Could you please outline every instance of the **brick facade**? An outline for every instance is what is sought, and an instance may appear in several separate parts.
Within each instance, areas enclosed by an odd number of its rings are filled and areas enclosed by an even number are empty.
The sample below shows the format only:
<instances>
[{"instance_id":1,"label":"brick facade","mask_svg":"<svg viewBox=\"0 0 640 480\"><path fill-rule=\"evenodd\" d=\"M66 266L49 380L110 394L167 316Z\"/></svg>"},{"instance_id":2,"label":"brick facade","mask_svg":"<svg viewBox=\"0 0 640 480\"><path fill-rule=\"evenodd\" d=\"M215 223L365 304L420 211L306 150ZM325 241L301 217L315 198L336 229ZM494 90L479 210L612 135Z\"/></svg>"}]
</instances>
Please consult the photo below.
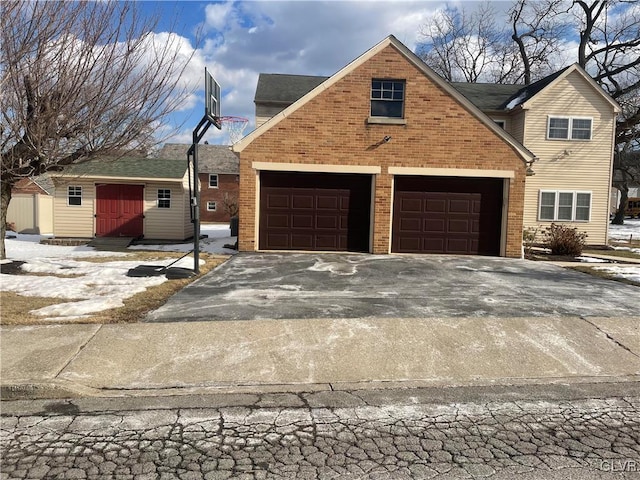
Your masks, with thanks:
<instances>
[{"instance_id":1,"label":"brick facade","mask_svg":"<svg viewBox=\"0 0 640 480\"><path fill-rule=\"evenodd\" d=\"M209 173L200 173L199 176L201 186L200 193L200 210L201 222L210 223L216 223L229 222L230 216L224 206L224 200L225 194L237 200L239 192L239 179L237 174L218 174L218 188L209 188ZM208 211L207 204L211 201L216 202L216 211Z\"/></svg>"},{"instance_id":2,"label":"brick facade","mask_svg":"<svg viewBox=\"0 0 640 480\"><path fill-rule=\"evenodd\" d=\"M360 166L378 166L382 173L375 175L375 193L373 219L372 253L388 253L390 249L393 175L389 174L389 167L497 170L514 172L509 181L505 256L521 257L522 219L525 178L525 163L514 147L498 135L448 92L431 79L392 44L383 48L317 95L254 138L240 150L240 217L239 250L256 251L256 206L257 173L252 162L268 162L325 165ZM404 125L369 123L371 82L373 78L406 80ZM385 136L392 136L390 143L380 143Z\"/></svg>"}]
</instances>

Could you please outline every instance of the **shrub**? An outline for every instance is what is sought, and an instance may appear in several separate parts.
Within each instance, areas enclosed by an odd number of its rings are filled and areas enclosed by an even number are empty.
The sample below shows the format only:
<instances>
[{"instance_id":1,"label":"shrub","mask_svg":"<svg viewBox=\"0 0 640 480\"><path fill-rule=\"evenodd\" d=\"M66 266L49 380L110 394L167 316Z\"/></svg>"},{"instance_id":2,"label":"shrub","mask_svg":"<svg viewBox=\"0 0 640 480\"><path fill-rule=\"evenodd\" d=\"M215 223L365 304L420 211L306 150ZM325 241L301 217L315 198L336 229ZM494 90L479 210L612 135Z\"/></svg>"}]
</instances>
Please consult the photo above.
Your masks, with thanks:
<instances>
[{"instance_id":1,"label":"shrub","mask_svg":"<svg viewBox=\"0 0 640 480\"><path fill-rule=\"evenodd\" d=\"M576 228L569 227L552 223L551 225L543 230L544 246L550 249L553 255L564 255L577 256L581 255L584 247L587 234L578 232Z\"/></svg>"}]
</instances>

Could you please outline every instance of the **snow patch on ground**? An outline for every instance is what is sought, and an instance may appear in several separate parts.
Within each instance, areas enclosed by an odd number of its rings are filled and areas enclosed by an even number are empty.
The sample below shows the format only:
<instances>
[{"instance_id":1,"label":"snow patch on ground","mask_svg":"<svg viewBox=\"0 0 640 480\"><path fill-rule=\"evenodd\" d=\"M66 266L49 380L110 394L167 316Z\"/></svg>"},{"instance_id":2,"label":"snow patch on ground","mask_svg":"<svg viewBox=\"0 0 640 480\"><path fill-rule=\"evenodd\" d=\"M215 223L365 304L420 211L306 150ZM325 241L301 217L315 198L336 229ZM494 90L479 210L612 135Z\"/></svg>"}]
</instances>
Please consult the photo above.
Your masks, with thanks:
<instances>
[{"instance_id":1,"label":"snow patch on ground","mask_svg":"<svg viewBox=\"0 0 640 480\"><path fill-rule=\"evenodd\" d=\"M167 281L166 276L144 277L127 277L128 270L139 265L168 265L176 259L168 259L145 262L126 260L127 254L123 252L99 251L87 246L64 246L40 244L41 236L10 233L5 240L8 261L27 261L21 268L28 274L22 275L0 274L0 290L11 292L24 296L41 296L58 298L70 301L31 311L35 315L41 316L50 321L65 321L84 318L101 311L122 306L124 300L151 287ZM235 243L235 238L230 237L230 231L227 225L203 225L201 231L209 237L201 241L201 251L216 254L233 254L235 250L225 249L222 245ZM140 247L149 250L187 252L193 249L193 243L169 245L145 245ZM97 257L102 256L122 256L123 260L99 263L82 261L82 257ZM174 267L193 268L194 258L191 254L173 264Z\"/></svg>"},{"instance_id":2,"label":"snow patch on ground","mask_svg":"<svg viewBox=\"0 0 640 480\"><path fill-rule=\"evenodd\" d=\"M623 240L629 240L631 236L635 239L640 239L640 219L634 218L636 219L625 219L624 225L609 225L609 235L610 239Z\"/></svg>"},{"instance_id":3,"label":"snow patch on ground","mask_svg":"<svg viewBox=\"0 0 640 480\"><path fill-rule=\"evenodd\" d=\"M640 266L598 266L593 268L597 270L601 270L612 275L617 278L621 278L640 283Z\"/></svg>"}]
</instances>

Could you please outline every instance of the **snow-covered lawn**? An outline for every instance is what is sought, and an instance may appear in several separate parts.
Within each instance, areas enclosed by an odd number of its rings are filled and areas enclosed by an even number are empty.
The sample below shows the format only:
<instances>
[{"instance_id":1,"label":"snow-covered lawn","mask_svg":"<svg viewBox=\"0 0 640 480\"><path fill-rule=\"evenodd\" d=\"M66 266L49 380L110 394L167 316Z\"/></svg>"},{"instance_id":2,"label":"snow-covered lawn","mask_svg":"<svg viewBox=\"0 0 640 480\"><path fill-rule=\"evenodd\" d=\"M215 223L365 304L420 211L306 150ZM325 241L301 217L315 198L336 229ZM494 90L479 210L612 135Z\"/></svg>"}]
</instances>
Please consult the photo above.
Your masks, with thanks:
<instances>
[{"instance_id":1,"label":"snow-covered lawn","mask_svg":"<svg viewBox=\"0 0 640 480\"><path fill-rule=\"evenodd\" d=\"M148 288L167 281L166 276L144 277L129 277L125 274L130 269L143 264L169 265L175 258L146 262L127 260L127 253L99 251L87 246L72 247L40 244L40 235L9 234L17 238L6 238L7 259L28 262L21 266L23 270L37 275L18 275L0 274L0 290L13 292L25 297L36 296L60 298L62 302L30 312L48 321L65 321L85 318L100 311L122 306L124 300ZM227 225L203 225L201 231L209 237L200 241L200 251L213 254L234 254L235 250L226 249L223 245L235 243L235 237L230 237L230 231ZM184 244L131 246L131 250L143 249L164 252L189 252L193 247L193 242ZM122 260L97 263L81 259L88 257L107 257L122 257ZM172 266L193 268L194 260L190 254Z\"/></svg>"},{"instance_id":2,"label":"snow-covered lawn","mask_svg":"<svg viewBox=\"0 0 640 480\"><path fill-rule=\"evenodd\" d=\"M25 261L23 270L37 275L18 275L0 274L0 290L13 292L22 296L42 296L60 298L62 302L31 312L46 320L58 322L85 318L107 309L122 306L123 300L167 280L164 276L148 277L129 277L125 274L129 269L142 264L167 265L175 260L171 257L161 261L144 262L127 260L127 254L95 250L91 247L83 246L70 247L39 244L40 235L11 235L17 238L6 238L7 260ZM200 241L200 250L205 253L231 255L235 250L226 249L223 245L235 243L236 237L230 237L230 231L227 225L208 225L204 224L201 231L209 237ZM636 239L640 238L640 219L625 220L625 226L610 225L610 235L612 239L627 240L632 236ZM614 275L640 282L640 266L599 265L592 267L604 270ZM167 245L145 245L131 246L130 250L152 250L160 252L189 252L193 247L192 242ZM101 256L121 256L122 260L98 263L83 260L83 257L96 257ZM189 255L174 265L193 269L193 256ZM620 247L629 249L640 254L639 248Z\"/></svg>"}]
</instances>

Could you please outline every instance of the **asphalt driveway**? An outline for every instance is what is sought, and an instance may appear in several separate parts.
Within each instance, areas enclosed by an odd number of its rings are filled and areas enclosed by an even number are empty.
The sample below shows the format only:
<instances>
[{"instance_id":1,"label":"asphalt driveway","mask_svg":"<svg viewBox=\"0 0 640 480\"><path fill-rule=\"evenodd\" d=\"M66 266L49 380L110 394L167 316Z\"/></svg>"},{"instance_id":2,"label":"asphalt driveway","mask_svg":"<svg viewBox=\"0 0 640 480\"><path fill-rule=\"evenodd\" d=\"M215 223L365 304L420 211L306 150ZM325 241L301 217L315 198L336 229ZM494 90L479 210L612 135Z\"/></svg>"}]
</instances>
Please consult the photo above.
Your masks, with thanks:
<instances>
[{"instance_id":1,"label":"asphalt driveway","mask_svg":"<svg viewBox=\"0 0 640 480\"><path fill-rule=\"evenodd\" d=\"M415 256L348 254L267 254L250 253L237 255L172 297L164 306L148 315L146 321L154 322L175 321L330 318L524 317L561 316L606 317L639 316L640 288L602 279L542 262L491 257L457 256Z\"/></svg>"}]
</instances>

